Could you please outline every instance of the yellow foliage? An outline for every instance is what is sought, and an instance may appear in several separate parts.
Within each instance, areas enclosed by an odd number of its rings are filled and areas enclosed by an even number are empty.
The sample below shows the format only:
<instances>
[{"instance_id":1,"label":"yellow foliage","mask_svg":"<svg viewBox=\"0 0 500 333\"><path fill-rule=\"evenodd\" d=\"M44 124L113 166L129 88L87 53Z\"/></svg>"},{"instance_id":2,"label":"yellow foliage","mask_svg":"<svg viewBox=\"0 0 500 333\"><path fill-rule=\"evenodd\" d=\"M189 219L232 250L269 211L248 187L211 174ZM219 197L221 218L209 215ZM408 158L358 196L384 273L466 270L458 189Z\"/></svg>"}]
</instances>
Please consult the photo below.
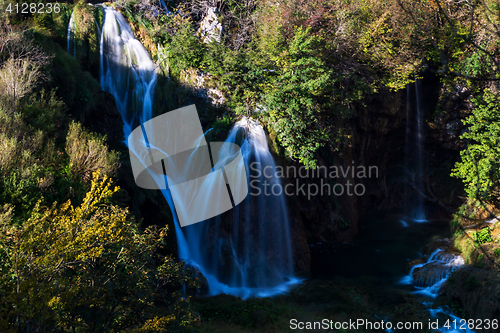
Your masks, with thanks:
<instances>
[{"instance_id":1,"label":"yellow foliage","mask_svg":"<svg viewBox=\"0 0 500 333\"><path fill-rule=\"evenodd\" d=\"M172 314L167 316L161 317L156 317L147 321L144 325L141 330L151 332L167 332L168 330L168 326L174 323L176 319L175 315Z\"/></svg>"}]
</instances>

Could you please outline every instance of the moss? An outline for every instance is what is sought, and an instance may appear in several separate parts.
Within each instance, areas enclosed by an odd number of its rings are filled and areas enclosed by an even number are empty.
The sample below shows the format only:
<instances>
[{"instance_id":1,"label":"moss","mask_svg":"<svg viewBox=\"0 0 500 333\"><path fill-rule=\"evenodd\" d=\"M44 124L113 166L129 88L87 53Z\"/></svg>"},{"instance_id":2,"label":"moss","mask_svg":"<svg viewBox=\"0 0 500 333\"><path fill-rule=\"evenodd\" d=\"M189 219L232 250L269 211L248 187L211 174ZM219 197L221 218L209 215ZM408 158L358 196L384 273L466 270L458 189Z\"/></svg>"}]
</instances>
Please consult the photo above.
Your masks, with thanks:
<instances>
[{"instance_id":1,"label":"moss","mask_svg":"<svg viewBox=\"0 0 500 333\"><path fill-rule=\"evenodd\" d=\"M474 260L475 256L477 256L477 250L473 242L468 234L464 233L459 235L455 237L454 242L454 246L461 252L463 257L466 264L471 264Z\"/></svg>"}]
</instances>

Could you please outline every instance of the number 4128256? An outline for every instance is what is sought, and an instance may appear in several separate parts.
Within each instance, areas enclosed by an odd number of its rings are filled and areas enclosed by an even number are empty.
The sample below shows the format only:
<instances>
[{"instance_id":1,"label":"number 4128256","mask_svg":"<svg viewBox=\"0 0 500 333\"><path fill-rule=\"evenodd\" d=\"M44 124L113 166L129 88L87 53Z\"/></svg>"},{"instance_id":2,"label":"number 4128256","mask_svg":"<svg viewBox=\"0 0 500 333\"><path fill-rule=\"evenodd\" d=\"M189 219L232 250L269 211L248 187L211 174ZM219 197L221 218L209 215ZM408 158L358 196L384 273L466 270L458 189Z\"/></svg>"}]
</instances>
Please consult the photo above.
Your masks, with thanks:
<instances>
[{"instance_id":1,"label":"number 4128256","mask_svg":"<svg viewBox=\"0 0 500 333\"><path fill-rule=\"evenodd\" d=\"M18 3L14 4L10 3L5 10L10 13L33 14L37 13L41 14L46 13L59 13L61 9L60 8L60 4L56 2L57 3Z\"/></svg>"}]
</instances>

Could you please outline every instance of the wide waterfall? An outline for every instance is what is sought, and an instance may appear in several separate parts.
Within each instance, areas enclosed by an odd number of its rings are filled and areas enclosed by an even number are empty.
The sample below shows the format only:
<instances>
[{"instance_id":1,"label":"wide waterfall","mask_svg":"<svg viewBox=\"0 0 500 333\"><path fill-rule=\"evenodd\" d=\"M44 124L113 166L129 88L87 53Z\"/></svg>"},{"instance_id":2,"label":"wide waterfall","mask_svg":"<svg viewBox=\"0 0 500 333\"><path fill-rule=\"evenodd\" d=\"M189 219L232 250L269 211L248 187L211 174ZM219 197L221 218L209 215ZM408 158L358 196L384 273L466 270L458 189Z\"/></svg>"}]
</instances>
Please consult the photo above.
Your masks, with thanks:
<instances>
[{"instance_id":1,"label":"wide waterfall","mask_svg":"<svg viewBox=\"0 0 500 333\"><path fill-rule=\"evenodd\" d=\"M193 225L181 228L176 216L171 194L168 188L162 191L173 213L180 258L199 269L208 281L208 288L211 295L226 293L244 297L255 296L265 296L286 290L288 286L298 281L293 275L293 266L292 243L286 201L283 195L272 195L266 196L262 190L264 186L280 181L274 175L275 163L269 151L264 129L257 123L245 118L237 123L230 133L227 142L240 144L250 182L254 189L243 202L227 214ZM154 63L146 49L134 36L124 17L112 8L103 6L104 18L100 41L101 57L100 61L101 85L104 90L109 92L114 96L118 110L123 118L125 139L134 128L152 119L152 99L157 76ZM262 170L268 170L265 176Z\"/></svg>"},{"instance_id":2,"label":"wide waterfall","mask_svg":"<svg viewBox=\"0 0 500 333\"><path fill-rule=\"evenodd\" d=\"M292 242L286 201L283 194L277 195L265 190L266 186L270 187L280 181L275 176L276 165L270 153L265 133L260 124L248 118L244 118L235 124L225 142L240 144L249 178L249 196L229 214L183 228L185 243L179 242L180 258L185 258L199 268L208 281L210 295L222 293L233 294L243 297L256 296L266 296L286 290L288 286L298 282L293 276Z\"/></svg>"}]
</instances>

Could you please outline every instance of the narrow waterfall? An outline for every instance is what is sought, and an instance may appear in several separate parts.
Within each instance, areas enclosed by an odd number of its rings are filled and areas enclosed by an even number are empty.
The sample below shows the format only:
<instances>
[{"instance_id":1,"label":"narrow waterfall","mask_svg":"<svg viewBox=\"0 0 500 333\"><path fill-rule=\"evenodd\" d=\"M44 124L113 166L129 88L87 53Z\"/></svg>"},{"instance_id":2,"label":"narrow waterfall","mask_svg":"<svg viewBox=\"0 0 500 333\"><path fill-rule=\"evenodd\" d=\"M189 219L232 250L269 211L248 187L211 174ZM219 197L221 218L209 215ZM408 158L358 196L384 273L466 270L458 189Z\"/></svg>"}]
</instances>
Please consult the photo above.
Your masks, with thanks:
<instances>
[{"instance_id":1,"label":"narrow waterfall","mask_svg":"<svg viewBox=\"0 0 500 333\"><path fill-rule=\"evenodd\" d=\"M70 20L68 25L67 34L67 51L70 55L71 53L70 49L71 45L71 37L73 33L73 56L75 59L76 55L76 46L74 34L75 25L74 16L74 11L73 11L70 17Z\"/></svg>"},{"instance_id":2,"label":"narrow waterfall","mask_svg":"<svg viewBox=\"0 0 500 333\"><path fill-rule=\"evenodd\" d=\"M414 89L415 99L413 104L410 92L410 84L407 85L405 143L405 165L408 181L412 184L409 187L409 192L412 195L407 195L404 205L405 214L414 222L425 222L426 220L423 202L423 198L418 191L425 193L423 180L424 164L424 157L423 153L424 145L424 125L423 112L421 102L420 90L419 86L421 82L416 79L414 85Z\"/></svg>"},{"instance_id":3,"label":"narrow waterfall","mask_svg":"<svg viewBox=\"0 0 500 333\"><path fill-rule=\"evenodd\" d=\"M419 87L420 81L416 79L415 84L416 112L416 145L417 161L415 173L415 184L418 189L424 194L423 174L424 170L423 161L424 137L423 118L423 113L422 109L420 91ZM423 206L423 198L420 194L417 199L418 201L416 209L415 219L421 221L425 221L425 214Z\"/></svg>"},{"instance_id":4,"label":"narrow waterfall","mask_svg":"<svg viewBox=\"0 0 500 333\"><path fill-rule=\"evenodd\" d=\"M124 123L124 133L126 138L136 126L152 118L152 99L157 76L156 67L148 52L141 43L137 40L125 19L120 13L109 7L103 5L104 19L100 41L100 82L102 89L110 93L114 96L116 104Z\"/></svg>"},{"instance_id":5,"label":"narrow waterfall","mask_svg":"<svg viewBox=\"0 0 500 333\"><path fill-rule=\"evenodd\" d=\"M285 291L288 286L299 282L293 275L293 262L291 234L286 201L283 194L276 195L268 189L280 181L276 176L276 165L270 153L265 133L261 125L253 120L244 118L235 124L226 141L227 142L240 144L249 178L249 196L231 212L230 216L224 216L183 228L185 239L184 248L179 244L181 258L189 259L192 264L198 267L208 281L210 295L222 293L233 294L244 298L252 296L266 296Z\"/></svg>"},{"instance_id":6,"label":"narrow waterfall","mask_svg":"<svg viewBox=\"0 0 500 333\"><path fill-rule=\"evenodd\" d=\"M180 258L199 269L208 281L209 294L213 295L223 293L234 294L242 297L259 296L266 296L284 291L289 285L299 282L293 276L293 263L291 235L285 198L283 194L266 196L262 188L268 184L273 184L279 181L274 172L276 166L270 153L264 131L260 124L248 119L243 119L234 126L226 142L240 144L251 184L254 188L245 200L228 214L182 228L177 221L171 194L168 188L162 191L173 213ZM157 75L154 64L145 48L134 36L124 17L112 8L103 6L104 18L100 41L101 55L100 61L101 85L104 90L109 92L114 96L118 110L123 118L125 138L129 135L134 128L144 123L152 118L152 98Z\"/></svg>"}]
</instances>

